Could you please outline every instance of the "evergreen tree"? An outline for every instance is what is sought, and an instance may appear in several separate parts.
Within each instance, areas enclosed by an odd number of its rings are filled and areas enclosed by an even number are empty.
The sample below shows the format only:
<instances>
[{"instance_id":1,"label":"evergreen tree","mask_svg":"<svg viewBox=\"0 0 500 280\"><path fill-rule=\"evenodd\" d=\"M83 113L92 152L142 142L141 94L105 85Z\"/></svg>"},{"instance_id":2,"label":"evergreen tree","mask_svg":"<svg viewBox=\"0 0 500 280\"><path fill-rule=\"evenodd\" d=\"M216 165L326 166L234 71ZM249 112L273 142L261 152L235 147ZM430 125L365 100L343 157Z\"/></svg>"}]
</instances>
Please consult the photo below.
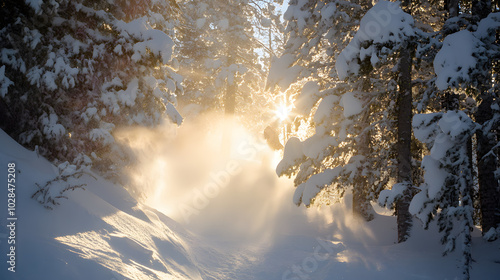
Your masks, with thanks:
<instances>
[{"instance_id":1,"label":"evergreen tree","mask_svg":"<svg viewBox=\"0 0 500 280\"><path fill-rule=\"evenodd\" d=\"M142 0L126 1L51 0L47 1L3 1L2 14L5 19L0 32L0 42L2 82L1 103L8 110L2 114L9 116L4 124L8 133L28 148L34 149L57 164L67 162L77 165L91 165L109 176L116 175L120 168L130 160L123 149L116 142L113 133L117 127L134 125L153 126L163 122L166 116L179 125L182 119L175 109L175 95L182 89L181 80L171 66L174 43L170 36L176 12L175 2ZM9 124L9 119L17 121L15 126Z\"/></svg>"},{"instance_id":2,"label":"evergreen tree","mask_svg":"<svg viewBox=\"0 0 500 280\"><path fill-rule=\"evenodd\" d=\"M185 94L180 98L185 103L198 103L200 107L196 111L202 111L210 109L223 110L230 115L236 111L240 113L248 111L247 104L251 104L260 98L256 96L263 91L262 78L264 74L262 67L258 62L259 58L256 50L263 45L255 37L255 28L272 21L270 13L276 10L269 8L267 14L260 11L260 5L271 5L273 1L258 1L252 2L236 0L232 1L225 1L212 0L208 1L188 1L182 3L183 17L183 24L180 30L180 37L181 72L186 78L186 84Z\"/></svg>"},{"instance_id":3,"label":"evergreen tree","mask_svg":"<svg viewBox=\"0 0 500 280\"><path fill-rule=\"evenodd\" d=\"M463 256L462 261L463 274L465 279L470 279L470 267L472 263L471 250L471 232L474 225L473 220L473 205L471 187L470 183L472 175L467 146L470 137L474 132L476 127L473 121L462 111L448 111L444 113L439 113L416 115L413 120L415 135L420 141L431 144L430 155L425 156L422 165L425 172L424 178L425 182L420 188L421 190L413 199L410 206L410 211L422 220L427 228L432 219L437 216L439 231L444 232L441 242L445 245L444 255L455 250L457 241L461 243L460 248ZM460 202L455 198L460 197Z\"/></svg>"},{"instance_id":4,"label":"evergreen tree","mask_svg":"<svg viewBox=\"0 0 500 280\"><path fill-rule=\"evenodd\" d=\"M295 175L295 203L308 205L319 202L329 203L344 194L349 189L353 191L353 211L369 221L373 216L369 202L376 199L380 191L387 186L390 179L394 177L394 151L392 147L395 107L391 96L398 87L391 69L394 65L395 50L399 49L402 39L407 38L413 30L410 19L401 19L400 15L387 17L380 17L380 8L386 1L359 21L370 6L370 2L324 1L292 1L285 17L289 22L287 28L290 37L285 47L285 53L273 64L268 81L288 90L295 101L296 112L303 117L301 121L310 123L310 135L290 139L285 147L284 158L277 168L278 175ZM407 23L403 27L398 21Z\"/></svg>"},{"instance_id":5,"label":"evergreen tree","mask_svg":"<svg viewBox=\"0 0 500 280\"><path fill-rule=\"evenodd\" d=\"M493 61L498 60L499 54L498 44L495 42L498 28L498 14L491 14L491 1L472 1L472 14L476 22L479 22L477 32L482 44L486 49L487 53L481 53L479 57L482 58L477 65L481 70L475 76L477 83L475 85L479 93L479 98L481 102L477 109L475 116L477 123L483 126L476 134L477 140L477 146L479 193L481 213L481 225L483 234L495 232L495 228L500 227L500 195L499 176L494 174L498 167L498 155L494 150L498 145L500 139L497 138L499 123L494 117L494 110L498 111L498 96L498 92L493 89L491 82L491 70ZM496 21L492 26L491 21Z\"/></svg>"},{"instance_id":6,"label":"evergreen tree","mask_svg":"<svg viewBox=\"0 0 500 280\"><path fill-rule=\"evenodd\" d=\"M498 50L492 43L495 38L494 34L498 28L498 15L492 14L483 20L470 14L463 13L447 20L435 39L428 40L421 49L430 50L430 57L433 61L436 78L429 81L429 89L438 93L445 93L443 112L416 116L413 120L415 134L419 140L429 145L430 153L421 163L425 171L424 182L420 187L421 191L412 200L410 210L428 225L432 219L436 219L440 230L443 234L442 241L445 246L444 255L456 249L456 242L461 243L463 278L469 280L472 261L471 252L471 234L474 224L473 218L474 212L473 166L471 136L476 131L478 149L477 154L479 175L479 192L481 196L481 188L498 182L493 175L496 163L491 161L489 167L482 166L483 154L488 152L492 153L495 129L491 127L492 123L491 105L495 97L491 89L489 74L491 60L497 56ZM480 92L480 96L483 101L477 109L475 124L467 114L472 112L460 101L458 93L465 94L469 94L468 101L478 97L476 92ZM489 170L489 178L484 182L485 170ZM484 135L488 135L490 139L482 143ZM490 204L494 208L498 201ZM456 13L451 8L449 14ZM490 99L486 105L484 99ZM431 49L439 49L437 53ZM489 194L494 196L495 192Z\"/></svg>"}]
</instances>

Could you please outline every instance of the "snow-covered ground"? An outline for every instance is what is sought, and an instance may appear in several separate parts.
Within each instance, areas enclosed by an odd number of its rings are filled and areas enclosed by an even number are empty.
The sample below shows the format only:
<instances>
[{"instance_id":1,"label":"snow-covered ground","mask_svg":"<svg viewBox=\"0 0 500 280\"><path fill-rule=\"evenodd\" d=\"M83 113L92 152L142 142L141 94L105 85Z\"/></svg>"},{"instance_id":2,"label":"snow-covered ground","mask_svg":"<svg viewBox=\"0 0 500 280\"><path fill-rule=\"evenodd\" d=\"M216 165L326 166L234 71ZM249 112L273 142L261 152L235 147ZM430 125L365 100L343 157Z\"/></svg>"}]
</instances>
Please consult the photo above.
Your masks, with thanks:
<instances>
[{"instance_id":1,"label":"snow-covered ground","mask_svg":"<svg viewBox=\"0 0 500 280\"><path fill-rule=\"evenodd\" d=\"M191 205L189 199L178 196L187 208L196 211L176 213L167 207L161 210L177 220L170 218L158 210L163 200L171 206L178 197L169 197L168 184L155 190L156 199L148 200L149 206L137 202L124 188L99 177L83 176L80 181L87 184L84 190L80 189L67 193L69 199L62 199L60 205L51 210L46 209L31 197L36 189L35 183L43 183L57 175L57 169L46 160L23 148L0 130L0 181L2 185L0 193L0 279L211 279L258 280L299 279L455 279L460 273L456 255L441 256L442 248L435 230L425 231L416 225L412 238L404 244L395 244L396 236L395 218L380 208L375 221L366 223L353 220L347 203L316 209L298 208L292 204L293 187L289 180L275 178L273 155L267 148L250 149L252 145L241 148L241 154L252 158L236 157L232 165L224 164L211 172L234 172L228 181L212 192L207 205ZM500 272L500 242L486 243L476 230L473 240L473 258L472 279L498 279ZM15 231L6 227L15 220L8 220L8 163L15 163L16 180ZM8 255L12 245L15 245L15 272L9 271ZM184 191L190 196L196 195L196 188L189 188ZM169 161L165 159L164 168L169 169ZM178 188L171 192L178 194L183 188ZM182 219L190 212L188 220ZM15 244L8 244L14 238Z\"/></svg>"}]
</instances>

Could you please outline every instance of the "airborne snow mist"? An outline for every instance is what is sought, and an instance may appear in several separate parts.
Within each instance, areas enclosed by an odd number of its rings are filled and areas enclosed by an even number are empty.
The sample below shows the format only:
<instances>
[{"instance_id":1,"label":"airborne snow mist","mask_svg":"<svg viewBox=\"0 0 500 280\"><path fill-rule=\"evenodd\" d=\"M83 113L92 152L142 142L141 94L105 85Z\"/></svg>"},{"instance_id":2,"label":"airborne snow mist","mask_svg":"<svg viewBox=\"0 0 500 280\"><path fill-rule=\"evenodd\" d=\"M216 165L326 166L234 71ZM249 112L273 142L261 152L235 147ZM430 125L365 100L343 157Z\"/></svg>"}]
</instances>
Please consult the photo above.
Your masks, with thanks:
<instances>
[{"instance_id":1,"label":"airborne snow mist","mask_svg":"<svg viewBox=\"0 0 500 280\"><path fill-rule=\"evenodd\" d=\"M207 114L185 122L179 127L169 124L156 129L137 128L120 131L116 137L130 147L139 162L128 171L131 181L131 188L144 196L147 204L158 209L195 232L218 239L253 242L268 241L278 232L288 232L294 228L306 230L305 223L312 222L312 228L320 225L325 219L330 220L331 213L326 206L320 210L299 208L292 203L293 183L290 179L277 177L275 167L281 155L273 151L266 145L262 135L253 135L236 120L231 120L212 114Z\"/></svg>"}]
</instances>

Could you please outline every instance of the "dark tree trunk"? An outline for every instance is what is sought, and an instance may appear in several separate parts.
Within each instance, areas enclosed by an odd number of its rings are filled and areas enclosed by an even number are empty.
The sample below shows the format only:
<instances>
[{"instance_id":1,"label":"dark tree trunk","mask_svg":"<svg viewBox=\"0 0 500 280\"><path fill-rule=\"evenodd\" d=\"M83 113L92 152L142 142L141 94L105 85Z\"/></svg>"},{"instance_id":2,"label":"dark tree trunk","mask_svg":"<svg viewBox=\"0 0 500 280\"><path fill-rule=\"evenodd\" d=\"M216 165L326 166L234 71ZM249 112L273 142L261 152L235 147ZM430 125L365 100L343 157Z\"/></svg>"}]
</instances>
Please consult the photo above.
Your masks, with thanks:
<instances>
[{"instance_id":1,"label":"dark tree trunk","mask_svg":"<svg viewBox=\"0 0 500 280\"><path fill-rule=\"evenodd\" d=\"M359 176L354 184L353 193L353 211L354 217L362 219L366 221L370 221L374 219L374 211L372 206L370 202L367 198L367 194L363 191L367 186L367 181L365 176Z\"/></svg>"},{"instance_id":2,"label":"dark tree trunk","mask_svg":"<svg viewBox=\"0 0 500 280\"><path fill-rule=\"evenodd\" d=\"M398 242L405 242L409 236L412 225L412 217L409 211L409 207L412 197L411 184L412 186L411 155L411 138L412 100L411 70L412 66L410 45L408 39L405 45L400 51L399 74L399 81L398 79L399 91L398 95L397 144L398 175L397 182L408 186L400 199L396 203L396 208L398 232ZM407 0L402 2L404 11L411 14L411 1Z\"/></svg>"},{"instance_id":3,"label":"dark tree trunk","mask_svg":"<svg viewBox=\"0 0 500 280\"><path fill-rule=\"evenodd\" d=\"M374 212L366 193L369 187L366 176L363 175L364 168L368 168L366 166L362 166L359 170L354 180L353 189L353 213L355 217L363 219L367 221L373 220L374 216L373 212ZM366 156L370 153L370 137L369 133L365 133L365 134L361 136L360 141L356 144L358 144L358 154ZM369 126L368 118L368 114L367 112L362 121L362 128Z\"/></svg>"},{"instance_id":4,"label":"dark tree trunk","mask_svg":"<svg viewBox=\"0 0 500 280\"><path fill-rule=\"evenodd\" d=\"M449 18L456 17L459 15L459 0L445 0L445 9L447 10L449 14Z\"/></svg>"},{"instance_id":5,"label":"dark tree trunk","mask_svg":"<svg viewBox=\"0 0 500 280\"><path fill-rule=\"evenodd\" d=\"M495 175L495 171L498 163L496 155L493 150L493 148L497 142L496 136L494 130L490 131L478 130L476 134L477 140L477 147L479 194L481 214L481 225L483 234L487 233L490 229L500 225L500 211L499 207L500 193L498 181ZM495 100L489 91L491 78L489 73L485 76L479 77L479 89L482 102L478 107L475 116L476 122L482 125L489 121L493 118L493 112L491 106ZM478 21L488 16L491 11L491 1L478 1L472 1L472 11L473 15ZM489 63L487 65L491 70L491 64Z\"/></svg>"},{"instance_id":6,"label":"dark tree trunk","mask_svg":"<svg viewBox=\"0 0 500 280\"><path fill-rule=\"evenodd\" d=\"M236 104L236 98L238 87L236 80L236 73L232 76L231 72L226 79L226 86L223 97L223 106L225 115L227 120L232 123L235 112ZM230 67L232 65L237 62L238 50L238 46L235 40L231 37L229 31L225 38L225 50L227 58L226 67ZM231 155L232 145L232 125L226 126L225 125L222 140L222 146L221 148L223 157L228 159ZM232 10L237 10L237 6L229 2L226 8ZM228 25L233 26L235 21L233 17L228 15Z\"/></svg>"},{"instance_id":7,"label":"dark tree trunk","mask_svg":"<svg viewBox=\"0 0 500 280\"><path fill-rule=\"evenodd\" d=\"M234 115L236 105L235 104L236 96L238 87L237 86L235 74L233 77L228 77L226 81L226 87L224 95L224 111L226 115ZM227 63L226 67L229 67L236 62L237 52L237 48L238 46L233 43L230 37L227 37L226 40L227 40L226 45ZM231 18L229 18L229 24L232 24Z\"/></svg>"},{"instance_id":8,"label":"dark tree trunk","mask_svg":"<svg viewBox=\"0 0 500 280\"><path fill-rule=\"evenodd\" d=\"M500 213L499 204L500 196L498 182L497 178L495 176L495 171L498 163L496 155L492 150L497 142L494 132L485 132L479 129L476 134L477 140L478 175L479 187L479 192L481 215L481 224L483 235L491 229L500 225ZM478 107L476 115L476 123L483 124L494 116L491 107L493 100L492 96L485 94L481 103Z\"/></svg>"},{"instance_id":9,"label":"dark tree trunk","mask_svg":"<svg viewBox=\"0 0 500 280\"><path fill-rule=\"evenodd\" d=\"M367 177L363 175L364 168L370 168L363 165L358 171L353 186L353 205L352 203L354 217L360 218L366 221L370 221L374 219L374 211L369 199L368 198L369 187ZM371 136L369 132L365 132L361 135L357 145L358 154L365 156L369 155L371 151ZM362 129L366 128L370 126L370 111L368 110L362 117L360 125ZM366 93L370 88L370 79L367 77L362 77L362 88Z\"/></svg>"},{"instance_id":10,"label":"dark tree trunk","mask_svg":"<svg viewBox=\"0 0 500 280\"><path fill-rule=\"evenodd\" d=\"M479 0L473 0L472 3L472 14L473 16L477 16L479 20L487 17L491 11L491 0L483 0L477 1Z\"/></svg>"}]
</instances>

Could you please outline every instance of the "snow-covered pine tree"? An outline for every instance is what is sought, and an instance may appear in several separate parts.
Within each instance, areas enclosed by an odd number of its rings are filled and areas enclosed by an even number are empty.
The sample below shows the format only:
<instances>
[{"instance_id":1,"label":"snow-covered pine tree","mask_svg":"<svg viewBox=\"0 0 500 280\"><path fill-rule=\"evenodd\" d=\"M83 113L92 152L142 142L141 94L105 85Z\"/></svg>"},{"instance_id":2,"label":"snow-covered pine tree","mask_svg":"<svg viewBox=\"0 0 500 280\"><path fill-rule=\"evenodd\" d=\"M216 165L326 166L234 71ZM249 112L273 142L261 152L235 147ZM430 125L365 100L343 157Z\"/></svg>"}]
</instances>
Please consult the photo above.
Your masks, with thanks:
<instances>
[{"instance_id":1,"label":"snow-covered pine tree","mask_svg":"<svg viewBox=\"0 0 500 280\"><path fill-rule=\"evenodd\" d=\"M478 148L477 154L479 170L483 158L479 139L485 132L494 137L496 127L492 129L491 114L482 120L476 115L477 125L467 116L464 105L457 98L454 106L443 106L444 112L414 116L413 124L416 138L429 145L430 153L421 163L425 171L424 182L420 187L421 191L413 199L410 208L411 212L417 215L427 226L432 219L436 218L440 230L443 234L442 241L445 246L445 254L454 250L458 241L462 256L463 279L469 279L472 261L471 252L471 231L474 225L473 180L473 165L470 146L470 138L477 130ZM490 110L495 94L490 90L489 75L491 60L498 56L498 50L492 43L495 39L494 33L498 30L498 14L491 14L480 22L469 14L464 13L445 22L442 31L422 49L439 49L438 53L429 57L433 59L436 78L430 81L431 87L441 91L451 90L457 92L466 88L471 97L476 97L478 90L483 99L490 94L490 101L486 106L484 102L478 107L477 112ZM481 179L483 175L479 171L479 192L481 192ZM493 145L490 137L488 152L492 152ZM491 176L487 184L499 182ZM437 42L436 38L444 38L441 44Z\"/></svg>"},{"instance_id":2,"label":"snow-covered pine tree","mask_svg":"<svg viewBox=\"0 0 500 280\"><path fill-rule=\"evenodd\" d=\"M498 152L500 139L498 139L500 122L495 115L495 110L498 115L500 101L498 93L492 83L492 66L500 57L500 50L498 46L497 36L500 25L499 26L500 13L492 13L491 1L472 1L472 15L475 22L479 22L476 34L486 51L480 54L478 66L482 69L474 78L477 81L475 85L481 102L475 114L476 122L482 126L482 129L478 130L476 134L477 140L477 156L478 160L477 164L479 187L479 194L481 214L481 222L482 232L488 240L493 240L500 236L500 204L499 165Z\"/></svg>"},{"instance_id":3,"label":"snow-covered pine tree","mask_svg":"<svg viewBox=\"0 0 500 280\"><path fill-rule=\"evenodd\" d=\"M221 56L220 54L223 42L216 38L215 31L217 19L217 14L214 8L213 1L186 1L180 3L182 14L178 38L180 47L178 52L180 62L179 73L185 78L184 83L184 92L179 97L179 102L181 106L186 107L185 110L188 114L194 114L210 109L220 110L222 105L220 101L220 82L216 84L216 79L218 74L218 70L222 65Z\"/></svg>"},{"instance_id":4,"label":"snow-covered pine tree","mask_svg":"<svg viewBox=\"0 0 500 280\"><path fill-rule=\"evenodd\" d=\"M420 186L420 192L415 195L410 206L410 212L422 220L427 227L432 219L436 216L439 231L444 232L441 242L445 245L444 254L445 255L455 250L459 241L462 257L462 266L464 279L470 279L470 267L472 263L471 248L471 232L474 226L473 218L474 214L472 192L472 169L467 146L469 139L475 131L476 125L464 112L459 110L442 113L423 114L415 115L413 122L416 138L421 141L430 145L430 154L424 157L422 164L425 173L424 177L425 183Z\"/></svg>"},{"instance_id":5,"label":"snow-covered pine tree","mask_svg":"<svg viewBox=\"0 0 500 280\"><path fill-rule=\"evenodd\" d=\"M46 1L7 1L2 8L6 21L0 32L0 42L2 82L2 102L8 110L7 115L16 122L7 132L25 146L38 150L40 154L57 163L68 161L77 165L90 165L111 176L117 172L119 167L127 163L127 156L112 135L116 127L134 125L154 126L164 121L167 115L174 123L180 123L182 119L175 109L175 94L181 90L181 79L171 67L173 42L167 34L173 26L172 20L175 16L175 2L166 1L136 0L132 5L127 1L50 0Z\"/></svg>"},{"instance_id":6,"label":"snow-covered pine tree","mask_svg":"<svg viewBox=\"0 0 500 280\"><path fill-rule=\"evenodd\" d=\"M288 20L287 31L288 40L285 46L285 53L273 63L268 83L278 86L294 99L295 111L299 116L302 123L301 130L295 133L300 138L292 137L285 147L284 156L277 168L278 175L295 176L296 189L294 202L298 204L328 203L343 196L346 190L354 190L354 211L366 219L371 217L369 201L376 199L380 190L386 187L390 179L395 177L392 144L395 138L392 119L395 106L390 93L396 91L397 85L389 66L393 64L390 51L385 53L375 48L384 44L373 32L356 34L362 16L372 4L368 1L291 1L284 18ZM383 32L381 39L389 41L389 34L395 35L390 43L398 44L401 34L412 30L396 31L386 27L393 25L387 19L402 20L397 17L376 18L379 14L370 13L363 21L361 31L375 22L380 30L389 30L387 34ZM371 70L382 61L388 61L386 66ZM307 133L301 135L304 126L308 126ZM341 82L348 78L348 83Z\"/></svg>"},{"instance_id":7,"label":"snow-covered pine tree","mask_svg":"<svg viewBox=\"0 0 500 280\"><path fill-rule=\"evenodd\" d=\"M298 205L302 203L308 207L313 204L330 203L332 199L340 198L351 184L340 184L342 178L349 178L348 174L341 176L343 168L333 168L347 164L350 157L340 151L338 137L347 137L346 127L341 127L341 122L335 122L343 119L340 97L333 88L342 90L334 84L337 81L332 57L343 47L337 45L337 40L345 43L344 37L352 37L355 19L361 14L361 6L347 1L313 1L299 0L290 2L284 17L287 22L286 33L287 40L284 47L284 53L273 61L267 83L270 87L277 86L286 94L288 102L294 101L295 108L293 113L298 114L294 125L310 126L305 134L290 138L285 146L284 156L277 168L278 175L295 176L296 189L293 202ZM358 101L352 93L349 100ZM355 162L349 168L355 169Z\"/></svg>"},{"instance_id":8,"label":"snow-covered pine tree","mask_svg":"<svg viewBox=\"0 0 500 280\"><path fill-rule=\"evenodd\" d=\"M257 99L256 95L262 92L263 85L262 81L264 72L258 61L259 57L255 50L261 46L255 37L253 25L262 22L263 16L255 6L274 1L260 1L252 2L240 0L228 1L210 0L208 1L187 1L180 4L183 11L183 22L179 38L180 43L181 65L180 71L186 78L186 84L185 95L179 98L185 103L198 103L197 112L210 109L223 110L229 113L247 111L245 107Z\"/></svg>"},{"instance_id":9,"label":"snow-covered pine tree","mask_svg":"<svg viewBox=\"0 0 500 280\"><path fill-rule=\"evenodd\" d=\"M372 94L377 91L373 90L379 88L378 92L383 92L383 86L387 89L390 96L389 100L397 99L397 104L388 102L381 106L386 113L391 115L379 120L386 127L392 127L397 126L397 139L391 140L398 144L395 150L385 145L385 151L393 151L397 156L397 183L393 188L394 193L398 193L389 204L396 202L396 207L398 219L398 242L405 241L408 236L411 225L411 216L408 212L408 207L411 196L412 175L411 164L412 159L411 152L411 125L412 103L411 64L411 47L410 43L416 35L414 29L414 20L410 15L399 8L398 3L392 3L380 1L367 13L360 23L360 28L357 34L337 59L337 70L341 78L349 78L351 85L354 78L373 72L384 72L383 68L397 69L396 75L379 75L379 82L372 87ZM376 97L379 102L384 102L383 98ZM395 86L396 80L398 85L398 94ZM391 122L391 118L395 118L395 123ZM390 175L390 170L383 170ZM371 115L377 111L367 112ZM382 199L384 205L388 201ZM406 3L408 11L410 4Z\"/></svg>"}]
</instances>

